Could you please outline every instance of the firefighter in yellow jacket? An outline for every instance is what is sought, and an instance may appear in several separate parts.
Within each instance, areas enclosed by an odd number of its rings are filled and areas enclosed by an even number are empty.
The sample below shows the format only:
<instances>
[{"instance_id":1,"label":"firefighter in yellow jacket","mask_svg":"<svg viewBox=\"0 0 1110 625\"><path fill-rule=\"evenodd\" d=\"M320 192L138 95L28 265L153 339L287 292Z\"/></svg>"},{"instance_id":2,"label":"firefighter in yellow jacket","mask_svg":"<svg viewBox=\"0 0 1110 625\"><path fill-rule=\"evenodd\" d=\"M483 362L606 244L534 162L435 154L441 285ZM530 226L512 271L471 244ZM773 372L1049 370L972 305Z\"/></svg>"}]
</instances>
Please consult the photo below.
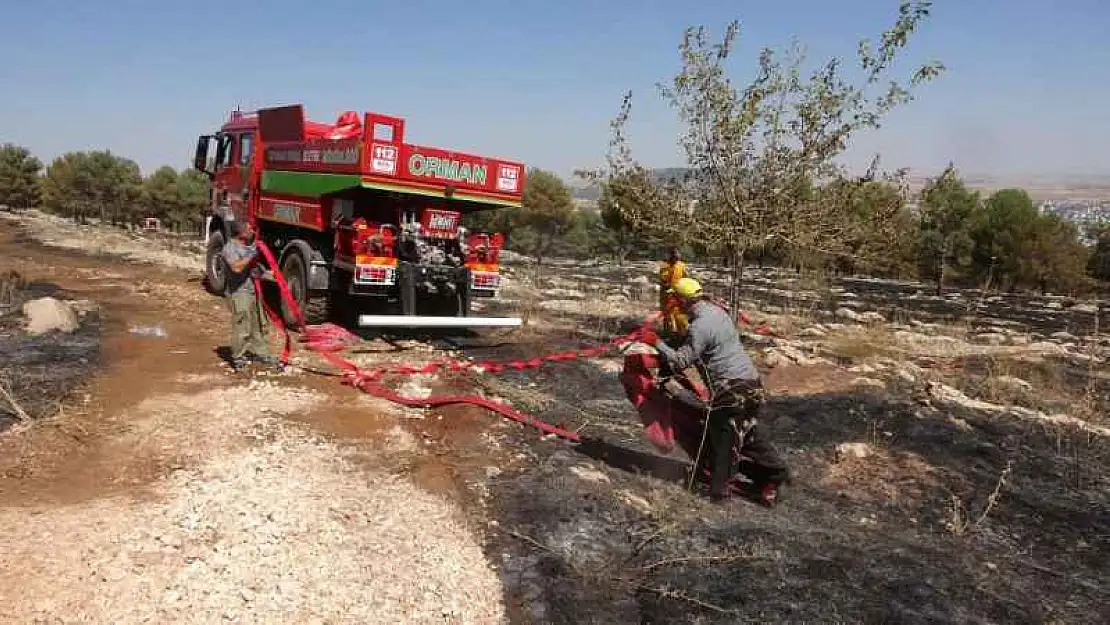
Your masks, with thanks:
<instances>
[{"instance_id":1,"label":"firefighter in yellow jacket","mask_svg":"<svg viewBox=\"0 0 1110 625\"><path fill-rule=\"evenodd\" d=\"M666 260L660 266L658 276L660 291L660 310L663 315L663 329L668 334L685 336L688 326L688 320L682 308L680 299L673 293L673 287L682 279L688 277L686 265L681 259L681 255L678 247L670 247Z\"/></svg>"}]
</instances>

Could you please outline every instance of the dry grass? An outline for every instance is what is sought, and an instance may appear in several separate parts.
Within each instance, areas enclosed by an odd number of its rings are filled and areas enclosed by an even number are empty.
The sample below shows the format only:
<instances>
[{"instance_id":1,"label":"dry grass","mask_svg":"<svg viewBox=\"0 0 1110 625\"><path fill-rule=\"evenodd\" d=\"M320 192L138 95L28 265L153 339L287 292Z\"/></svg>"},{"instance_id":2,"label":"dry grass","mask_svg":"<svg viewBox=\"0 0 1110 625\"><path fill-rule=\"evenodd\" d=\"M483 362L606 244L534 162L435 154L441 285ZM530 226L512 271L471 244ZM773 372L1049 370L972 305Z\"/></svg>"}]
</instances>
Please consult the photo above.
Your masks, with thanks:
<instances>
[{"instance_id":1,"label":"dry grass","mask_svg":"<svg viewBox=\"0 0 1110 625\"><path fill-rule=\"evenodd\" d=\"M1013 469L1013 464L1010 460L999 475L998 480L979 515L973 519L964 502L957 494L950 493L951 502L950 513L950 518L946 526L949 531L958 536L963 536L978 529L982 525L1001 498L1003 490Z\"/></svg>"},{"instance_id":2,"label":"dry grass","mask_svg":"<svg viewBox=\"0 0 1110 625\"><path fill-rule=\"evenodd\" d=\"M889 328L865 326L861 326L830 333L826 339L822 340L822 350L841 358L849 359L854 362L861 362L877 358L885 357L902 356L903 352Z\"/></svg>"},{"instance_id":3,"label":"dry grass","mask_svg":"<svg viewBox=\"0 0 1110 625\"><path fill-rule=\"evenodd\" d=\"M931 496L932 492L941 485L940 477L937 471L926 459L915 453L894 450L877 442L880 437L872 437L872 442L867 445L868 455L863 458L850 455L829 465L820 479L822 486L850 500L888 506L895 506L911 513Z\"/></svg>"},{"instance_id":4,"label":"dry grass","mask_svg":"<svg viewBox=\"0 0 1110 625\"><path fill-rule=\"evenodd\" d=\"M4 377L0 375L0 397L9 408L11 413L20 421L27 421L31 418L11 392L11 386L9 381Z\"/></svg>"}]
</instances>

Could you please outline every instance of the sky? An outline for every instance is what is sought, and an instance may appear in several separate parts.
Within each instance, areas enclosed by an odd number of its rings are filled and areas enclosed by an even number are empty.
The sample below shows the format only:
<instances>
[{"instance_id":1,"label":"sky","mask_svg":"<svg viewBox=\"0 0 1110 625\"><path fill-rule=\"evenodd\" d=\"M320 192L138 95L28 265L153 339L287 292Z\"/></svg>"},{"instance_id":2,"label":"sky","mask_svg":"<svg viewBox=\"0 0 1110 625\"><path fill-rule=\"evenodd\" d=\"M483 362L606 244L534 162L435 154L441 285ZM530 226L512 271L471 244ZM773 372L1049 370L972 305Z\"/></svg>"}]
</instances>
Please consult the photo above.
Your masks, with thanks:
<instances>
[{"instance_id":1,"label":"sky","mask_svg":"<svg viewBox=\"0 0 1110 625\"><path fill-rule=\"evenodd\" d=\"M633 91L633 118L629 129L635 158L650 167L682 166L678 121L653 87L679 70L678 44L686 26L706 25L716 37L731 19L742 22L732 77L741 85L750 77L760 47L788 45L794 38L805 44L812 59L853 58L860 37L875 38L896 16L898 0L720 0L658 1L607 0L297 1L15 0L0 0L0 141L24 145L45 161L69 150L107 149L136 160L146 173L162 165L188 167L197 135L215 130L236 106L246 109L301 102L312 120L331 122L344 110L375 111L405 117L407 142L518 160L569 176L574 169L602 164L612 119L626 90ZM935 0L933 14L913 40L899 69L906 74L914 63L935 59L948 66L941 78L919 90L915 101L889 115L882 130L858 137L844 158L849 165L860 166L878 151L885 167L910 167L913 172L932 176L951 160L965 173L996 176L1110 174L1110 83L1110 2L1099 0Z\"/></svg>"}]
</instances>

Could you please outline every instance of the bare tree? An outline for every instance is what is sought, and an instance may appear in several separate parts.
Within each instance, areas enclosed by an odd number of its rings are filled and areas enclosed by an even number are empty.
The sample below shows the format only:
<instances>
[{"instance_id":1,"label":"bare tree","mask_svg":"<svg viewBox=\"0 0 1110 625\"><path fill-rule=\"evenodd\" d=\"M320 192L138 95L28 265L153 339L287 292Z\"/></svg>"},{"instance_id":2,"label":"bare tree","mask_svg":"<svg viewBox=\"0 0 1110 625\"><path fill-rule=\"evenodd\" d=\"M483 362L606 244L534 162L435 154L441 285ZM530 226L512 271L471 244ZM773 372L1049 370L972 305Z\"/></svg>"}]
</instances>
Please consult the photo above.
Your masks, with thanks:
<instances>
[{"instance_id":1,"label":"bare tree","mask_svg":"<svg viewBox=\"0 0 1110 625\"><path fill-rule=\"evenodd\" d=\"M745 256L770 246L831 255L846 254L845 242L858 237L857 230L888 227L894 215L874 214L865 222L853 217L854 194L878 176L878 156L863 177L854 179L834 159L845 151L852 136L862 130L878 128L883 117L897 106L913 99L910 90L939 75L945 67L937 61L921 65L904 81L886 80L897 57L931 9L931 1L902 2L896 23L882 34L878 45L861 40L858 50L859 76L855 83L845 77L840 58L832 58L803 78L804 53L797 43L784 53L764 48L759 56L757 74L747 87L738 91L725 72L740 32L739 22L731 21L719 43L709 43L705 27L687 28L680 47L682 70L667 84L658 86L661 95L676 111L685 128L680 140L686 156L688 173L678 180L662 181L633 159L624 130L631 113L631 93L626 94L614 122L606 168L578 174L599 182L620 180L624 197L636 200L619 203L628 222L671 240L695 240L730 260L733 282L729 300L736 305ZM881 175L905 190L904 171Z\"/></svg>"}]
</instances>

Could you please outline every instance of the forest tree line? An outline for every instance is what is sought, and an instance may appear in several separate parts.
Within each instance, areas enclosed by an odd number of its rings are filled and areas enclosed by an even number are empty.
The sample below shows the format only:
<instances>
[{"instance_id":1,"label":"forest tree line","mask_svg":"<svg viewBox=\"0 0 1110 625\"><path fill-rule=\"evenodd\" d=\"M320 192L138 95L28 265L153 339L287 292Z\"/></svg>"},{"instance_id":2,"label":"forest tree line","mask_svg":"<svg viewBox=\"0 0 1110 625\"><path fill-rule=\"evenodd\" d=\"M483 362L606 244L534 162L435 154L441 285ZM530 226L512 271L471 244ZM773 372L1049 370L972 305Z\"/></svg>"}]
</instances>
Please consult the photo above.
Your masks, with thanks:
<instances>
[{"instance_id":1,"label":"forest tree line","mask_svg":"<svg viewBox=\"0 0 1110 625\"><path fill-rule=\"evenodd\" d=\"M992 289L1082 293L1110 281L1110 228L1093 226L1094 245L1083 244L1079 226L1055 214L1041 213L1028 193L1021 189L1004 189L985 195L968 187L951 166L932 179L912 198L895 182L880 180L858 182L847 217L866 227L845 227L853 234L842 253L832 254L781 245L756 246L745 253L745 262L884 277L918 279L964 286L987 286ZM162 167L144 177L135 161L104 151L66 153L45 166L25 148L9 144L0 146L0 204L12 208L35 208L83 223L91 218L107 224L130 228L153 216L172 232L200 234L209 203L209 180L197 171ZM521 208L506 208L474 214L465 219L468 227L506 233L511 250L543 259L555 257L596 258L618 263L631 259L661 258L672 244L680 247L689 258L715 262L715 250L704 242L638 228L621 211L621 180L602 182L597 210L579 210L567 182L552 172L533 168L529 173ZM838 190L813 185L806 196L836 195Z\"/></svg>"}]
</instances>

